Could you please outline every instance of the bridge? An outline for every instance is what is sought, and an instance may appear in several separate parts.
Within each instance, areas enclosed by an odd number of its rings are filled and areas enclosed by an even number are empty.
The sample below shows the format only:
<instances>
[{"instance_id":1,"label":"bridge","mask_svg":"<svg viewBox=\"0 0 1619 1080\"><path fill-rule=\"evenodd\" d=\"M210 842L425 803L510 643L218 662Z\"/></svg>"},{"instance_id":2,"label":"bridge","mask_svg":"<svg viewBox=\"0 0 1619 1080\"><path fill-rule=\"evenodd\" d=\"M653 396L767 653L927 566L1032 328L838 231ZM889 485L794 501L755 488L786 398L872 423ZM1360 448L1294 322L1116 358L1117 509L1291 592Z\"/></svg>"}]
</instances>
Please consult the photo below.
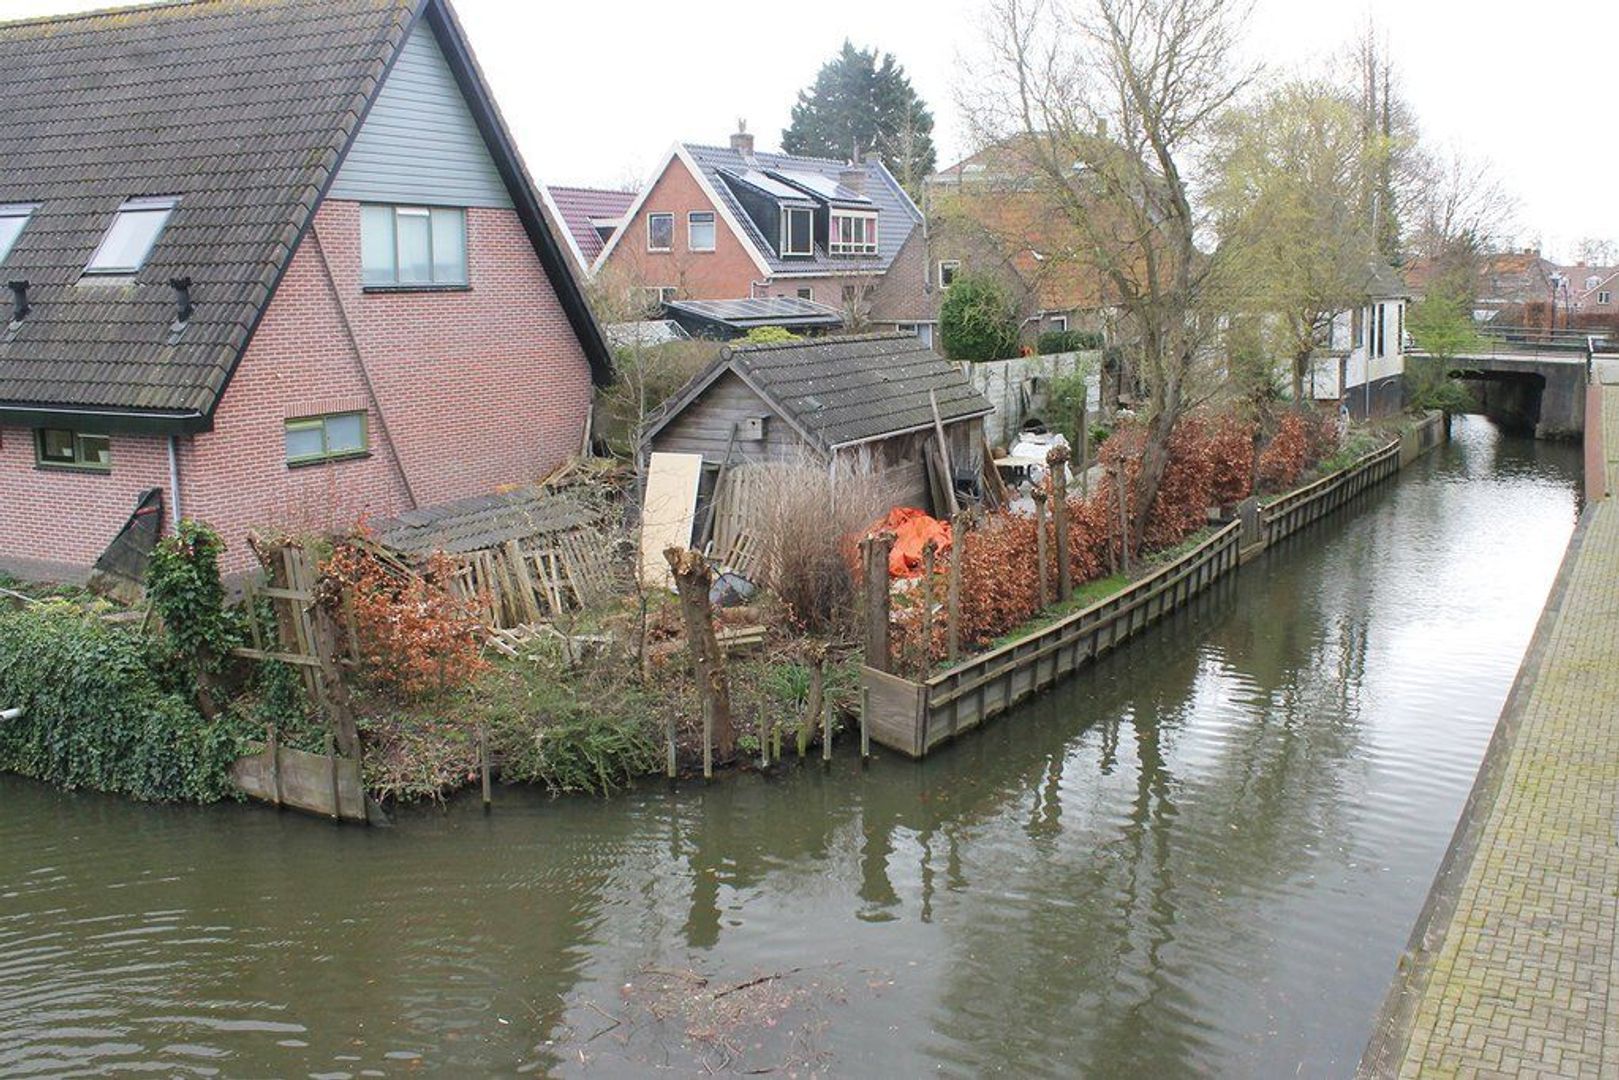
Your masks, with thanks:
<instances>
[{"instance_id":1,"label":"bridge","mask_svg":"<svg viewBox=\"0 0 1619 1080\"><path fill-rule=\"evenodd\" d=\"M1587 386L1594 357L1619 352L1619 343L1588 331L1517 327L1488 327L1474 347L1449 359L1447 375L1468 385L1478 411L1509 429L1533 433L1536 438L1578 438L1584 431ZM1413 349L1409 355L1420 359L1428 354Z\"/></svg>"}]
</instances>

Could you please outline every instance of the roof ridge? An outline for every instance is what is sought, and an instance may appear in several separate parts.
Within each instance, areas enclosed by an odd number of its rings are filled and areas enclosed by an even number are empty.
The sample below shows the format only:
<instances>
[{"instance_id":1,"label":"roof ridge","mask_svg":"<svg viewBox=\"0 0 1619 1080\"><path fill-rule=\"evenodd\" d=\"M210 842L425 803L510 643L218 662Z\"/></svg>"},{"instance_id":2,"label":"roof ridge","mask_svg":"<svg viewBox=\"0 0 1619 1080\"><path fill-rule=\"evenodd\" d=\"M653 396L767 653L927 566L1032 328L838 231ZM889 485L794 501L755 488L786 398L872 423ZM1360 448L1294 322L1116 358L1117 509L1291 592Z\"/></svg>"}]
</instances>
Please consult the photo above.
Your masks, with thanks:
<instances>
[{"instance_id":1,"label":"roof ridge","mask_svg":"<svg viewBox=\"0 0 1619 1080\"><path fill-rule=\"evenodd\" d=\"M89 10L42 15L27 16L19 19L0 20L0 30L54 23L66 23L122 15L143 13L158 9L217 3L221 0L152 0L147 3L101 7Z\"/></svg>"},{"instance_id":2,"label":"roof ridge","mask_svg":"<svg viewBox=\"0 0 1619 1080\"><path fill-rule=\"evenodd\" d=\"M634 198L638 193L634 191L626 191L622 189L597 187L584 185L549 183L545 186L553 190L583 191L601 194L622 195Z\"/></svg>"},{"instance_id":3,"label":"roof ridge","mask_svg":"<svg viewBox=\"0 0 1619 1080\"><path fill-rule=\"evenodd\" d=\"M777 158L784 158L796 161L813 162L844 167L869 164L863 160L851 162L840 159L815 156L794 154L784 151L767 151L756 151L751 157L757 158L762 155ZM702 142L683 141L679 144L689 149L712 150L741 154L732 147Z\"/></svg>"}]
</instances>

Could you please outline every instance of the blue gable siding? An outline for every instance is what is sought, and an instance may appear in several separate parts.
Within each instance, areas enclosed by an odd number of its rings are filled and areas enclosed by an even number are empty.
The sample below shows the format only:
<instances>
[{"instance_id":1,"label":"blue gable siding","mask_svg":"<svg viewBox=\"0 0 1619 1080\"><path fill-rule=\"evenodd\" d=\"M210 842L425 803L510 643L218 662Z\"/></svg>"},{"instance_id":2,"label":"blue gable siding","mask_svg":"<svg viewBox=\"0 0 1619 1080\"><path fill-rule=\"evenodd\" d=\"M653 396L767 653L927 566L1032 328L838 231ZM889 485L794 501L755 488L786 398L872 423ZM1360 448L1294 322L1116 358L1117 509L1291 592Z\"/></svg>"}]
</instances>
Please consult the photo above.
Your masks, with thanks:
<instances>
[{"instance_id":1,"label":"blue gable siding","mask_svg":"<svg viewBox=\"0 0 1619 1080\"><path fill-rule=\"evenodd\" d=\"M330 190L330 197L360 201L437 205L512 208L512 201L431 29L422 23L411 33L381 89Z\"/></svg>"}]
</instances>

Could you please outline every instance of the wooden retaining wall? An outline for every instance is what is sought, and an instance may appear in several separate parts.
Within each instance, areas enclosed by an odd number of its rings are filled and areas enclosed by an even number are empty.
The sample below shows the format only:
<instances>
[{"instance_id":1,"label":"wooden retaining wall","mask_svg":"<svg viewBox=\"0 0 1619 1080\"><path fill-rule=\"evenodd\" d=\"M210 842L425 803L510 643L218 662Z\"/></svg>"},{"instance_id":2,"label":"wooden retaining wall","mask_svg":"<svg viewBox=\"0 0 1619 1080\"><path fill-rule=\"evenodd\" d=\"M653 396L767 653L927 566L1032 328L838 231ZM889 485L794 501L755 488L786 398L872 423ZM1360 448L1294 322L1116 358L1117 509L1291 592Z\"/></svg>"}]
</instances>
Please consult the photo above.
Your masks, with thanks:
<instances>
[{"instance_id":1,"label":"wooden retaining wall","mask_svg":"<svg viewBox=\"0 0 1619 1080\"><path fill-rule=\"evenodd\" d=\"M240 789L250 798L341 820L364 822L368 821L367 802L361 782L359 762L351 758L333 757L282 747L267 747L262 751L237 759L232 768L232 778Z\"/></svg>"},{"instance_id":2,"label":"wooden retaining wall","mask_svg":"<svg viewBox=\"0 0 1619 1080\"><path fill-rule=\"evenodd\" d=\"M1445 437L1443 417L1433 414L1401 438L1368 454L1343 471L1299 489L1251 514L1247 550L1242 520L1232 522L1185 555L1115 595L1022 638L964 662L921 683L865 666L861 668L863 722L870 739L914 758L1045 690L1181 607L1235 569L1243 559L1339 509L1370 488L1390 478Z\"/></svg>"},{"instance_id":3,"label":"wooden retaining wall","mask_svg":"<svg viewBox=\"0 0 1619 1080\"><path fill-rule=\"evenodd\" d=\"M862 666L862 684L869 734L876 742L915 757L1044 690L1182 606L1239 565L1240 524L1231 523L1179 559L1115 595L1014 642L971 659L920 684Z\"/></svg>"}]
</instances>

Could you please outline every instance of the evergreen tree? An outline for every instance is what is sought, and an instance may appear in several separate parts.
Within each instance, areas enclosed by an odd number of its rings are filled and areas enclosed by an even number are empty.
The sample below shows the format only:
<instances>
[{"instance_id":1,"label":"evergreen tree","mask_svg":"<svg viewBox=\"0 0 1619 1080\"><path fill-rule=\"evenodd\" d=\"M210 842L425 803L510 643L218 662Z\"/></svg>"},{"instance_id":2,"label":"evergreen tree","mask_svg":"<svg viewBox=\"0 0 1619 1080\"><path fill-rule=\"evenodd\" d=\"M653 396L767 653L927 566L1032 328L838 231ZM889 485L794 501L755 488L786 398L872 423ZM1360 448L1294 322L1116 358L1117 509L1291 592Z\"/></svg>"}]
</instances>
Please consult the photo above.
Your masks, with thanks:
<instances>
[{"instance_id":1,"label":"evergreen tree","mask_svg":"<svg viewBox=\"0 0 1619 1080\"><path fill-rule=\"evenodd\" d=\"M903 69L891 54L857 49L846 40L837 56L822 67L813 85L800 92L791 114L791 123L782 136L782 146L787 153L856 161L875 149L901 184L914 193L936 164L931 135L934 122L930 111L915 92Z\"/></svg>"}]
</instances>

